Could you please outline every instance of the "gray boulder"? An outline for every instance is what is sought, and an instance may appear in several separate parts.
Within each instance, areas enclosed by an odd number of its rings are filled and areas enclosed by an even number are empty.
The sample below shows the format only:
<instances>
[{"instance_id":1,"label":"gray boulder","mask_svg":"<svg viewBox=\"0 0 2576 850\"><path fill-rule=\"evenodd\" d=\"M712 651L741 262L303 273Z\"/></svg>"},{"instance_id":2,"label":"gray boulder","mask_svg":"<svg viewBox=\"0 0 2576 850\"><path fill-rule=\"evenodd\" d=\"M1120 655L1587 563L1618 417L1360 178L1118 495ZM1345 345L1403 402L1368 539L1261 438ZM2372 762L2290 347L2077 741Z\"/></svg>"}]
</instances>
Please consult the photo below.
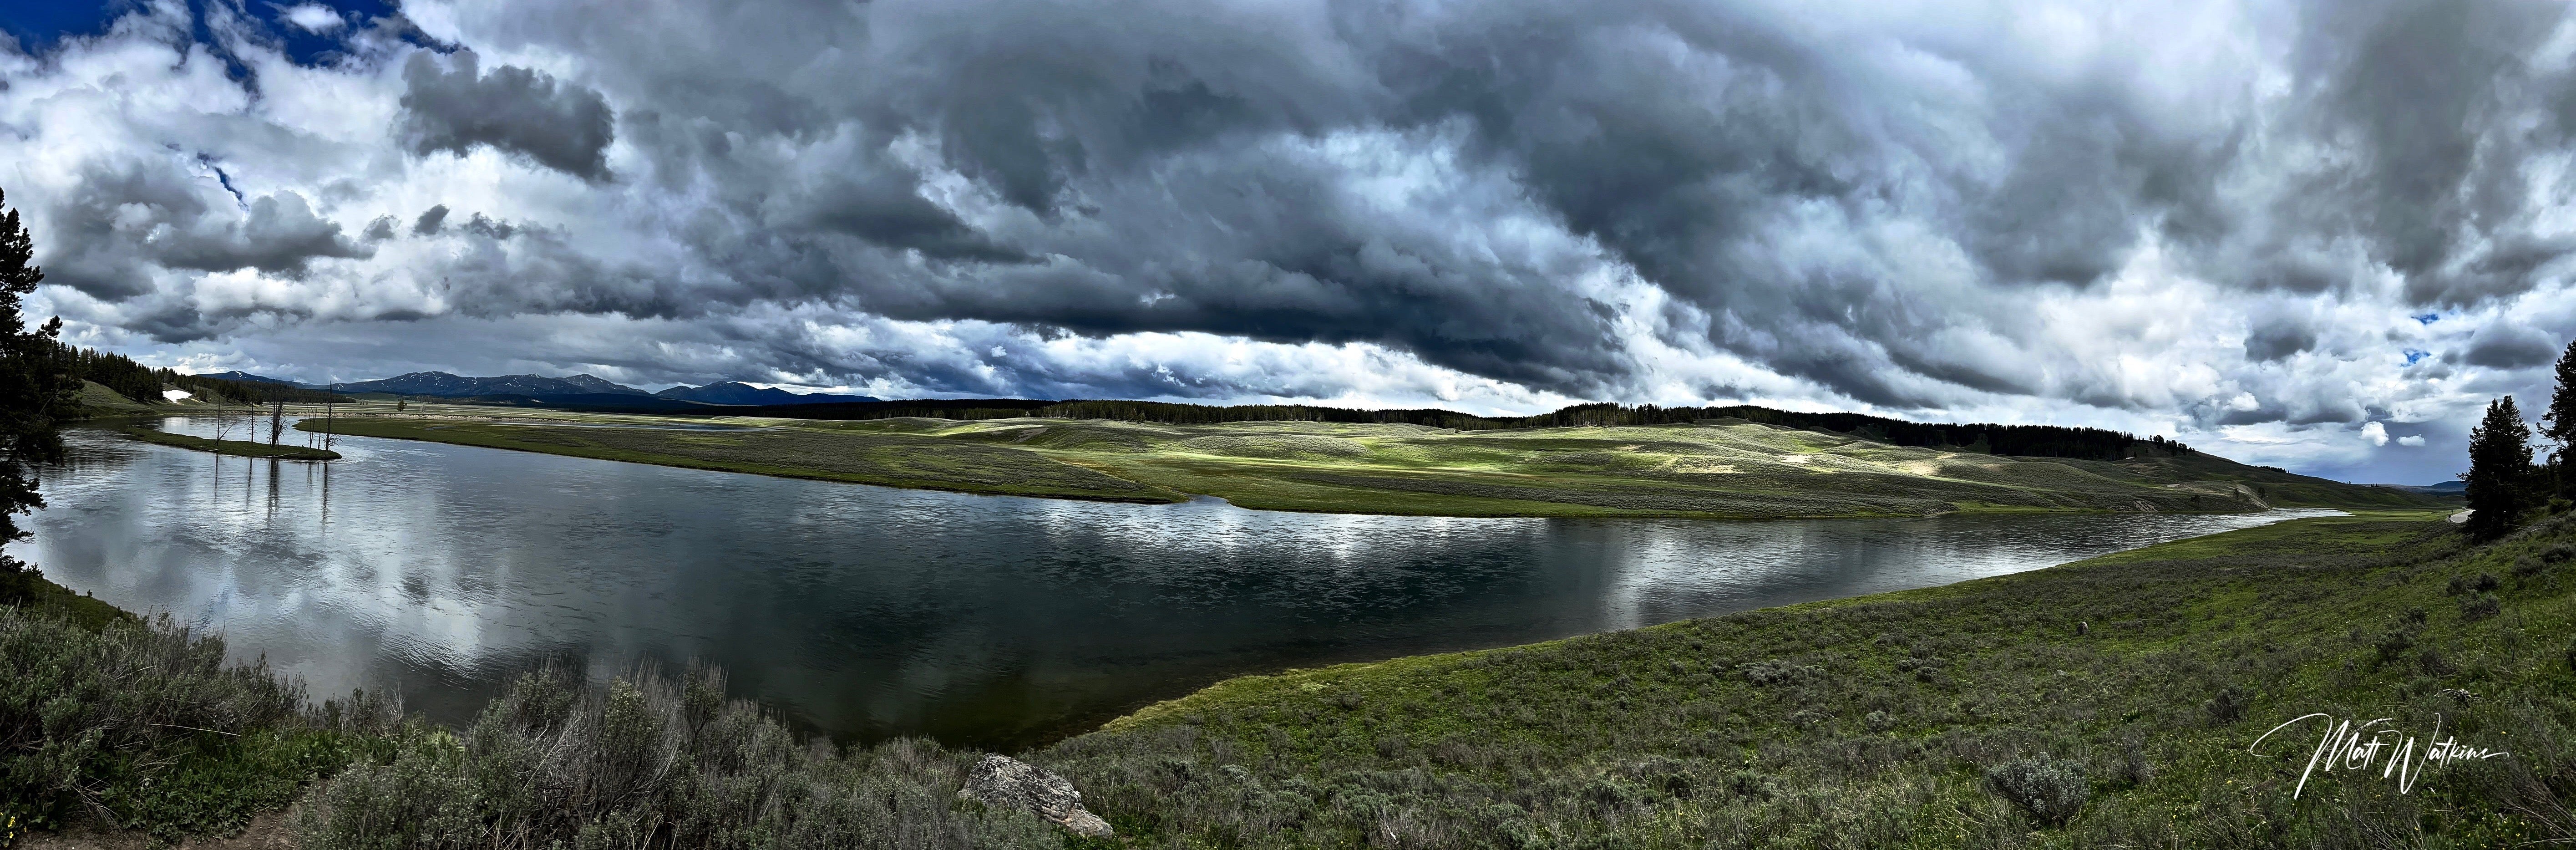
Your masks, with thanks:
<instances>
[{"instance_id":1,"label":"gray boulder","mask_svg":"<svg viewBox=\"0 0 2576 850\"><path fill-rule=\"evenodd\" d=\"M987 806L1031 812L1076 834L1099 838L1112 837L1114 831L1104 820L1083 808L1080 794L1068 780L1026 763L1002 755L987 755L976 764L958 796L976 800Z\"/></svg>"}]
</instances>

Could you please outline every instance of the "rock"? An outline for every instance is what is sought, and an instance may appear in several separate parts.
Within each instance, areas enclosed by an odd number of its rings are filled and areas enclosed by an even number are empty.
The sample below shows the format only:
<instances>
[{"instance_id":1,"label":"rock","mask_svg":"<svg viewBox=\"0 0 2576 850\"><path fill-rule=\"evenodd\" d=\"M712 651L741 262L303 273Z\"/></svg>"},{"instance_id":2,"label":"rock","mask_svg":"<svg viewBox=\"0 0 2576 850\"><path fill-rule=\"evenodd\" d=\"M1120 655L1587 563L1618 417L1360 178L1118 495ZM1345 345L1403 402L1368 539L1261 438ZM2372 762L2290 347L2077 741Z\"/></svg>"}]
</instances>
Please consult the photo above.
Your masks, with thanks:
<instances>
[{"instance_id":1,"label":"rock","mask_svg":"<svg viewBox=\"0 0 2576 850\"><path fill-rule=\"evenodd\" d=\"M1083 808L1079 792L1064 778L1023 762L1002 755L987 755L975 765L959 794L961 798L974 799L988 806L1028 811L1079 835L1098 838L1109 838L1115 833L1104 820Z\"/></svg>"}]
</instances>

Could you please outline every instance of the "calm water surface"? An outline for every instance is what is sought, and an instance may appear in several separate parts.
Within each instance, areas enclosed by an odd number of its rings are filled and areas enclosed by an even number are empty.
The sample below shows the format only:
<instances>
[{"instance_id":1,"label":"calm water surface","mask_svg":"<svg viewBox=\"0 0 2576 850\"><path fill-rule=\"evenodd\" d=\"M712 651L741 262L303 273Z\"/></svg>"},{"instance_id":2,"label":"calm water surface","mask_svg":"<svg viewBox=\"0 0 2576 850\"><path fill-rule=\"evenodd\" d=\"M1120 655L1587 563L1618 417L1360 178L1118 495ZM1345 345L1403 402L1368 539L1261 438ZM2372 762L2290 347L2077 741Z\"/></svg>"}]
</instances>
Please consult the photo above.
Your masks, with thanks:
<instances>
[{"instance_id":1,"label":"calm water surface","mask_svg":"<svg viewBox=\"0 0 2576 850\"><path fill-rule=\"evenodd\" d=\"M1216 500L1149 506L950 494L700 471L394 440L338 437L345 461L318 464L216 457L78 428L66 434L75 460L48 474L34 541L14 548L60 582L129 609L160 611L227 636L231 652L303 677L319 695L360 687L398 689L411 707L450 722L466 720L498 684L545 658L577 660L601 676L644 660L673 665L700 658L728 669L735 688L814 728L847 739L923 733L951 742L1008 747L1042 741L1234 674L1540 640L1788 603L1950 583L2297 516L2108 515L1748 522L1377 517L1247 511ZM168 420L168 430L213 436L202 418Z\"/></svg>"}]
</instances>

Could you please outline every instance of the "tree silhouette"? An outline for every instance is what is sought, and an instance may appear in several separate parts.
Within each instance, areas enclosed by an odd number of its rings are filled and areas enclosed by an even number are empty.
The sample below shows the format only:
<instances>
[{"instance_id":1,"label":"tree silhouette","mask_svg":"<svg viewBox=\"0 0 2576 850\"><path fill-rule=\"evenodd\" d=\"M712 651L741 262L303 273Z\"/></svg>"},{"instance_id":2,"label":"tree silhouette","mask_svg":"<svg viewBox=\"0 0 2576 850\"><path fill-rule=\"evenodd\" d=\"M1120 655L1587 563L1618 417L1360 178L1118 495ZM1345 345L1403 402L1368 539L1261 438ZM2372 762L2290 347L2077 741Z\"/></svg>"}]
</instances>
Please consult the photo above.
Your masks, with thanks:
<instances>
[{"instance_id":1,"label":"tree silhouette","mask_svg":"<svg viewBox=\"0 0 2576 850\"><path fill-rule=\"evenodd\" d=\"M2472 430L2469 448L2471 467L2462 477L2467 485L2467 507L2473 511L2467 523L2470 534L2483 539L2498 537L2513 529L2534 504L2529 485L2533 475L2530 433L2511 395L2490 404L2481 423Z\"/></svg>"},{"instance_id":2,"label":"tree silhouette","mask_svg":"<svg viewBox=\"0 0 2576 850\"><path fill-rule=\"evenodd\" d=\"M58 316L34 331L27 329L21 311L22 297L32 292L45 275L33 262L32 235L22 226L18 212L5 207L5 194L0 194L0 543L26 539L31 534L17 525L15 517L43 506L35 466L60 460L65 453L53 420L56 409L66 403L71 389L57 339L61 323ZM0 554L0 596L6 596L26 566L14 558Z\"/></svg>"}]
</instances>

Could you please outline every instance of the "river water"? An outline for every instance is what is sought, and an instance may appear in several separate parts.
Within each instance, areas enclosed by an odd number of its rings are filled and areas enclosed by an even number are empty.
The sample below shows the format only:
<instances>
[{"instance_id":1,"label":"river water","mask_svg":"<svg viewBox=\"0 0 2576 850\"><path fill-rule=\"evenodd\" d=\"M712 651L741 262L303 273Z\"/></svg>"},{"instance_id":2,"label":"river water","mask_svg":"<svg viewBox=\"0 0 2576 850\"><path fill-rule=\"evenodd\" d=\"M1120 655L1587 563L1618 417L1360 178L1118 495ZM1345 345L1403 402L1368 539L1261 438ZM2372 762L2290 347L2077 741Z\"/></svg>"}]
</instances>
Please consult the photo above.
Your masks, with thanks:
<instances>
[{"instance_id":1,"label":"river water","mask_svg":"<svg viewBox=\"0 0 2576 850\"><path fill-rule=\"evenodd\" d=\"M515 673L548 659L586 665L594 674L702 660L723 666L739 694L765 700L799 725L849 740L925 734L950 743L1010 748L1041 742L1232 675L1541 640L1811 600L1952 583L2302 515L2063 515L1749 522L1385 517L1248 511L1214 500L1151 506L953 494L701 471L396 440L337 437L344 460L325 464L242 459L143 444L95 429L69 430L73 461L47 473L33 541L12 548L57 581L131 610L159 612L225 635L231 652L304 678L316 694L391 688L433 718L461 723ZM172 418L165 429L213 437L206 419Z\"/></svg>"}]
</instances>

